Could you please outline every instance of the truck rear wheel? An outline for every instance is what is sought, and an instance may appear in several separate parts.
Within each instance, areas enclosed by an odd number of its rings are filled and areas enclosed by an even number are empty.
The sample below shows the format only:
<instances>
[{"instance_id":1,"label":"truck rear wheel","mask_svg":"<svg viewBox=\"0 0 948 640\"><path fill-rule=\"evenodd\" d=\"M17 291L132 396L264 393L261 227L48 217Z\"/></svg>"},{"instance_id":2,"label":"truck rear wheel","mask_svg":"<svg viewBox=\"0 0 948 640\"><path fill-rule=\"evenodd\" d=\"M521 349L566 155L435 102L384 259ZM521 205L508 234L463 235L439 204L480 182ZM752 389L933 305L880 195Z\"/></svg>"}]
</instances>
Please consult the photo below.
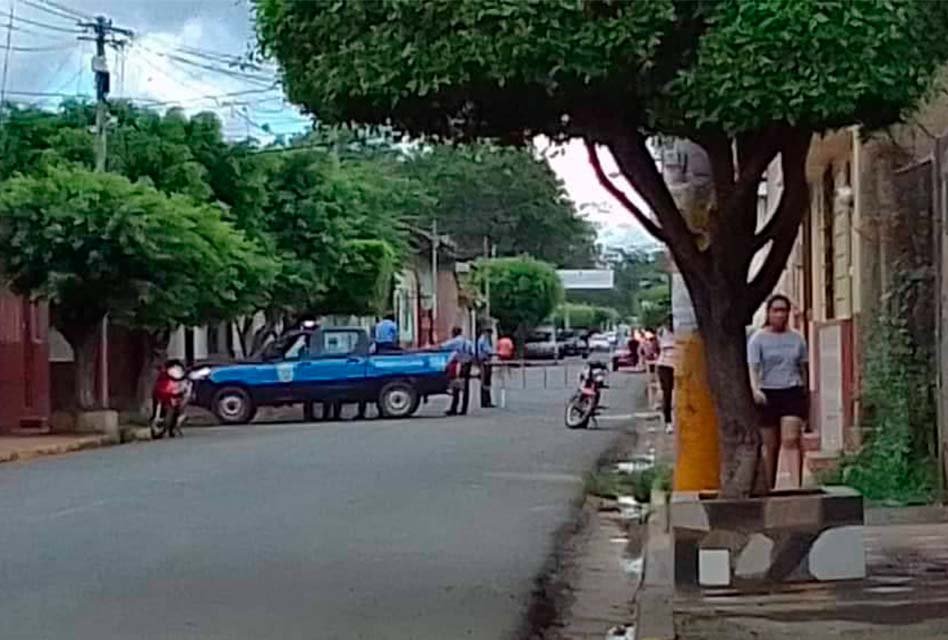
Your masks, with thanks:
<instances>
[{"instance_id":1,"label":"truck rear wheel","mask_svg":"<svg viewBox=\"0 0 948 640\"><path fill-rule=\"evenodd\" d=\"M251 421L256 413L256 407L249 393L241 387L224 387L213 396L212 411L221 423L228 424L243 424Z\"/></svg>"},{"instance_id":2,"label":"truck rear wheel","mask_svg":"<svg viewBox=\"0 0 948 640\"><path fill-rule=\"evenodd\" d=\"M416 412L419 405L420 399L414 386L404 381L397 381L386 384L380 392L377 404L380 415L386 418L407 418Z\"/></svg>"}]
</instances>

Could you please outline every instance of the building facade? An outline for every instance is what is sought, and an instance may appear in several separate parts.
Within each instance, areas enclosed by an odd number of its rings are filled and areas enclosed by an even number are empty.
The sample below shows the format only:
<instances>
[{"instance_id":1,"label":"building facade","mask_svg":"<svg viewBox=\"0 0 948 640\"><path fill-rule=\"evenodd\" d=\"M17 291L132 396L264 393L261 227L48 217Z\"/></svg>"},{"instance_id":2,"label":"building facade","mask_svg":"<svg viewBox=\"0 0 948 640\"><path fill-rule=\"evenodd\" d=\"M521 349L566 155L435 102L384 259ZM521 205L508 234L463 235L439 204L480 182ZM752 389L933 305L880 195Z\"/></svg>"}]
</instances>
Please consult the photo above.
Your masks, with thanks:
<instances>
[{"instance_id":1,"label":"building facade","mask_svg":"<svg viewBox=\"0 0 948 640\"><path fill-rule=\"evenodd\" d=\"M7 433L27 428L45 427L49 417L50 407L48 344L48 308L46 304L32 302L0 288L0 433Z\"/></svg>"}]
</instances>

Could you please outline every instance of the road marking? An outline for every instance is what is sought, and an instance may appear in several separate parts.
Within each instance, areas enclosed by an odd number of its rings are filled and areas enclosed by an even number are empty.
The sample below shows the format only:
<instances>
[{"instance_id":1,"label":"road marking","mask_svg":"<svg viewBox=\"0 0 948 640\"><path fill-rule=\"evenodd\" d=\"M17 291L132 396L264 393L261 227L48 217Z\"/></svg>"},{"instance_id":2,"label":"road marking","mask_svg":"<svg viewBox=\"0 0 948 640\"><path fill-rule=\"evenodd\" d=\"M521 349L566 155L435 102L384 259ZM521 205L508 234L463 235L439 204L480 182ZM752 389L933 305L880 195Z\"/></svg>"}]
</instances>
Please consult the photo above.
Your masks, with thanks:
<instances>
[{"instance_id":1,"label":"road marking","mask_svg":"<svg viewBox=\"0 0 948 640\"><path fill-rule=\"evenodd\" d=\"M541 473L509 472L486 472L485 477L496 479L517 480L544 482L577 483L583 483L583 478L577 475L562 473Z\"/></svg>"},{"instance_id":2,"label":"road marking","mask_svg":"<svg viewBox=\"0 0 948 640\"><path fill-rule=\"evenodd\" d=\"M615 420L613 421L624 420L630 420L636 417L632 414L620 414L618 415L601 415L597 416L597 420L604 421Z\"/></svg>"},{"instance_id":3,"label":"road marking","mask_svg":"<svg viewBox=\"0 0 948 640\"><path fill-rule=\"evenodd\" d=\"M110 501L104 500L99 500L88 504L79 506L62 509L49 514L44 518L40 519L52 519L83 512L95 509L108 503Z\"/></svg>"}]
</instances>

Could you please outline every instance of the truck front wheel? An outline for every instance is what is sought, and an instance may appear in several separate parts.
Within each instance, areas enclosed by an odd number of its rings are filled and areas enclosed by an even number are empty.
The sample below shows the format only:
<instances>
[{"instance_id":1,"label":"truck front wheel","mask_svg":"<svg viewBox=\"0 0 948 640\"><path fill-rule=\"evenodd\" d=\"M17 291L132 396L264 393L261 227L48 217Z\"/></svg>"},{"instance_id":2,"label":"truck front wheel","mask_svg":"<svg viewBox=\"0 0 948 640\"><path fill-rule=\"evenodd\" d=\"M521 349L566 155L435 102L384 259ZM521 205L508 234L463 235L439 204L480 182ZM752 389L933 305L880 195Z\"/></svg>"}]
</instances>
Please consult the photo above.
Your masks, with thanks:
<instances>
[{"instance_id":1,"label":"truck front wheel","mask_svg":"<svg viewBox=\"0 0 948 640\"><path fill-rule=\"evenodd\" d=\"M241 424L251 422L256 412L256 407L249 393L241 387L225 387L215 394L212 405L212 411L221 423L228 424Z\"/></svg>"},{"instance_id":2,"label":"truck front wheel","mask_svg":"<svg viewBox=\"0 0 948 640\"><path fill-rule=\"evenodd\" d=\"M380 415L386 418L407 418L416 412L420 401L419 395L413 385L404 381L395 381L385 385L380 392L377 404Z\"/></svg>"}]
</instances>

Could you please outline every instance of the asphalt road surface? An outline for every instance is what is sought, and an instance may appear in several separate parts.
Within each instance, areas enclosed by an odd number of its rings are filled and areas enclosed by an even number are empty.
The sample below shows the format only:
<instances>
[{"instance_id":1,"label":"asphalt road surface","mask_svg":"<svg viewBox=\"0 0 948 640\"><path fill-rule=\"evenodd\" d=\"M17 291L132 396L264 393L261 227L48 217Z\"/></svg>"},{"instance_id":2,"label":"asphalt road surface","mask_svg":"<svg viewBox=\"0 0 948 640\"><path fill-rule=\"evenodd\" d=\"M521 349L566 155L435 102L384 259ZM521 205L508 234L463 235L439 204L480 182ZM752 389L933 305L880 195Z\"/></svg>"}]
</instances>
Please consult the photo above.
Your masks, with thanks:
<instances>
[{"instance_id":1,"label":"asphalt road surface","mask_svg":"<svg viewBox=\"0 0 948 640\"><path fill-rule=\"evenodd\" d=\"M437 399L413 420L189 428L184 439L137 444L0 467L0 635L4 640L297 639L499 639L512 637L522 621L535 578L550 553L553 533L571 517L571 503L582 491L581 477L617 436L640 393L640 378L619 373L605 401L611 406L598 431L569 432L561 424L567 389L543 389L539 371L530 371L524 389L507 391L507 407L456 418L444 418L445 399ZM545 385L562 383L562 369L550 368Z\"/></svg>"}]
</instances>

